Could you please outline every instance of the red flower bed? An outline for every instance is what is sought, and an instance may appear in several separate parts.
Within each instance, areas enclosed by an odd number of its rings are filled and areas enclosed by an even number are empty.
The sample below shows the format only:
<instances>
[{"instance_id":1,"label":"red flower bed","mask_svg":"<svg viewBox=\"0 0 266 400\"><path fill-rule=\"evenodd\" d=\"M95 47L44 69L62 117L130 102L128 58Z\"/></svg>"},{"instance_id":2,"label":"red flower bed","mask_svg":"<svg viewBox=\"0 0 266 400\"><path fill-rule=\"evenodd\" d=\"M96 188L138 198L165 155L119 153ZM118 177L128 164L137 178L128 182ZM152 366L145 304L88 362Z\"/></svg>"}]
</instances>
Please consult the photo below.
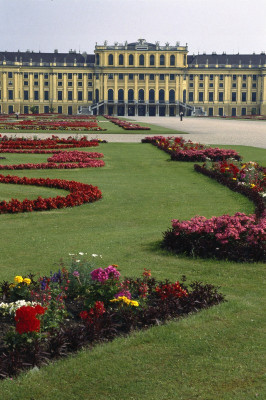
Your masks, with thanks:
<instances>
[{"instance_id":1,"label":"red flower bed","mask_svg":"<svg viewBox=\"0 0 266 400\"><path fill-rule=\"evenodd\" d=\"M144 127L134 123L132 123L128 121L124 121L119 119L120 118L116 118L109 116L104 116L105 118L109 120L113 123L120 127L121 127L126 130L150 130L150 128L148 127Z\"/></svg>"},{"instance_id":2,"label":"red flower bed","mask_svg":"<svg viewBox=\"0 0 266 400\"><path fill-rule=\"evenodd\" d=\"M229 158L233 158L239 160L242 158L236 151L229 149L211 148L199 143L194 143L191 141L186 141L181 137L169 137L155 136L153 137L147 137L141 141L144 143L150 143L156 146L160 149L170 154L172 160L177 161L204 161L208 158L215 161L221 160Z\"/></svg>"},{"instance_id":3,"label":"red flower bed","mask_svg":"<svg viewBox=\"0 0 266 400\"><path fill-rule=\"evenodd\" d=\"M14 213L34 211L39 211L76 206L89 202L93 202L99 200L102 196L102 194L98 187L78 182L55 179L43 178L32 178L12 176L6 176L0 175L0 183L42 186L63 189L71 192L66 197L62 196L58 196L54 198L45 198L39 197L35 200L30 200L26 199L21 201L14 199L8 202L4 201L0 202L0 213Z\"/></svg>"}]
</instances>

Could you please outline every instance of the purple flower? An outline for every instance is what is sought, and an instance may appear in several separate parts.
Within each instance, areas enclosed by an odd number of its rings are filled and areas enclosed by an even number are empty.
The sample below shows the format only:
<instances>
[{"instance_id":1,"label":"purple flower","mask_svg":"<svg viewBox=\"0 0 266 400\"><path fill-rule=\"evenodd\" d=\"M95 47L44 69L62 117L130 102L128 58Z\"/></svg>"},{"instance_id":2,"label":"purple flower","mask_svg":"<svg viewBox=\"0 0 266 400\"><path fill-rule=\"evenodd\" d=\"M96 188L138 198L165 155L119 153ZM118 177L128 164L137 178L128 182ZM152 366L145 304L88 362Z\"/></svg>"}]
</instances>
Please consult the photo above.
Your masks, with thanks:
<instances>
[{"instance_id":1,"label":"purple flower","mask_svg":"<svg viewBox=\"0 0 266 400\"><path fill-rule=\"evenodd\" d=\"M78 271L74 271L72 275L75 277L79 277L80 275Z\"/></svg>"},{"instance_id":2,"label":"purple flower","mask_svg":"<svg viewBox=\"0 0 266 400\"><path fill-rule=\"evenodd\" d=\"M131 299L131 293L127 290L123 290L121 291L114 296L116 298L125 296L126 297L129 299Z\"/></svg>"}]
</instances>

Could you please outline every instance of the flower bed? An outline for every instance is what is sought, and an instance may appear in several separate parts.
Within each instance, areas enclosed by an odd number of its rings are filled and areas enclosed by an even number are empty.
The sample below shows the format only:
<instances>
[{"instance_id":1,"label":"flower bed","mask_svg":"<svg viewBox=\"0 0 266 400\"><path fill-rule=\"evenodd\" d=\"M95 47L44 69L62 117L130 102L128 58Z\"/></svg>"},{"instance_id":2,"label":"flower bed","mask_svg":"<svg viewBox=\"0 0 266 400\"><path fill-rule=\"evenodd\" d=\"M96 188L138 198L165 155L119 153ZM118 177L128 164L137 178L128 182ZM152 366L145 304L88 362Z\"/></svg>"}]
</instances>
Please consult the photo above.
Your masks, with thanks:
<instances>
[{"instance_id":1,"label":"flower bed","mask_svg":"<svg viewBox=\"0 0 266 400\"><path fill-rule=\"evenodd\" d=\"M266 262L266 224L265 195L266 182L265 181L265 168L261 167L257 164L252 162L244 164L231 160L231 162L224 161L216 163L206 163L202 166L196 165L194 167L196 171L208 176L231 189L244 195L254 202L256 207L256 211L254 215L246 215L241 213L237 213L233 216L225 215L208 219L204 217L197 216L187 221L172 220L172 229L168 230L164 235L162 246L177 253L184 253L191 256L210 257L214 257L220 259L227 259L235 261L247 261L251 262L258 261Z\"/></svg>"},{"instance_id":2,"label":"flower bed","mask_svg":"<svg viewBox=\"0 0 266 400\"><path fill-rule=\"evenodd\" d=\"M224 300L224 296L213 286L195 282L187 286L184 279L180 282L158 281L151 277L150 271L145 269L143 275L139 278L121 278L117 265L110 265L105 268L92 269L88 263L73 259L71 266L50 275L37 278L31 275L25 276L16 276L12 283L5 281L0 284L0 292L2 299L0 310L1 333L0 338L0 375L2 379L16 375L22 370L38 366L82 348L86 345L92 345L100 341L112 340L116 336L130 333L134 329L141 329L160 324L172 318L180 317L199 310L219 303Z\"/></svg>"},{"instance_id":3,"label":"flower bed","mask_svg":"<svg viewBox=\"0 0 266 400\"><path fill-rule=\"evenodd\" d=\"M150 130L150 128L148 127L144 127L132 122L121 120L118 118L113 117L109 116L103 116L111 122L118 126L123 128L125 130Z\"/></svg>"},{"instance_id":4,"label":"flower bed","mask_svg":"<svg viewBox=\"0 0 266 400\"><path fill-rule=\"evenodd\" d=\"M20 150L29 149L65 149L69 148L90 147L94 147L98 146L100 141L97 139L87 140L87 137L82 137L78 140L71 137L69 137L66 139L62 138L52 135L52 138L40 139L34 139L16 138L18 137L13 138L9 138L6 136L2 137L0 136L0 152L6 152L6 150L15 149L22 149Z\"/></svg>"},{"instance_id":5,"label":"flower bed","mask_svg":"<svg viewBox=\"0 0 266 400\"><path fill-rule=\"evenodd\" d=\"M41 211L69 207L77 206L82 204L99 200L102 196L101 191L95 186L90 185L73 181L69 181L56 179L32 178L12 176L6 176L0 175L0 183L12 184L31 185L49 187L67 190L71 193L65 197L63 196L59 196L52 198L43 198L39 196L36 200L32 200L26 199L21 201L14 199L8 202L4 201L0 202L0 214L7 213L16 213L36 211Z\"/></svg>"},{"instance_id":6,"label":"flower bed","mask_svg":"<svg viewBox=\"0 0 266 400\"><path fill-rule=\"evenodd\" d=\"M168 153L173 161L204 161L208 158L214 161L223 160L229 158L233 158L239 160L242 158L236 151L229 149L211 148L199 143L194 143L191 141L186 141L181 137L169 137L155 136L153 137L147 137L144 139L142 139L142 143L150 143L154 145L160 149Z\"/></svg>"}]
</instances>

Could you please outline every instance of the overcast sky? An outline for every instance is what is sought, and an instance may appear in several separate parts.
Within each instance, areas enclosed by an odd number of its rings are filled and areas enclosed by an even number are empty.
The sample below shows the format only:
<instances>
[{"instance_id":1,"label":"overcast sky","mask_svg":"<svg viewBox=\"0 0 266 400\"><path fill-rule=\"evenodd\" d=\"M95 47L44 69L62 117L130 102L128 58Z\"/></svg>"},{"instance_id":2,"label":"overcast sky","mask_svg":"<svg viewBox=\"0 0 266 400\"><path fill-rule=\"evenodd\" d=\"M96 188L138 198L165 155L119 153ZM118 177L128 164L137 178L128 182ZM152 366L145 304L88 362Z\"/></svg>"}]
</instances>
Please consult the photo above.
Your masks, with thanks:
<instances>
[{"instance_id":1,"label":"overcast sky","mask_svg":"<svg viewBox=\"0 0 266 400\"><path fill-rule=\"evenodd\" d=\"M1 17L0 32L0 51L23 51L28 50L47 52L57 49L61 52L68 52L71 48L81 52L93 53L95 43L102 44L106 39L110 45L114 43L135 42L141 37L154 44L158 40L162 46L167 42L173 45L178 41L183 45L188 44L189 54L215 51L219 53L225 52L229 54L238 53L246 54L255 52L260 53L266 50L266 0L133 0L0 0L0 13Z\"/></svg>"}]
</instances>

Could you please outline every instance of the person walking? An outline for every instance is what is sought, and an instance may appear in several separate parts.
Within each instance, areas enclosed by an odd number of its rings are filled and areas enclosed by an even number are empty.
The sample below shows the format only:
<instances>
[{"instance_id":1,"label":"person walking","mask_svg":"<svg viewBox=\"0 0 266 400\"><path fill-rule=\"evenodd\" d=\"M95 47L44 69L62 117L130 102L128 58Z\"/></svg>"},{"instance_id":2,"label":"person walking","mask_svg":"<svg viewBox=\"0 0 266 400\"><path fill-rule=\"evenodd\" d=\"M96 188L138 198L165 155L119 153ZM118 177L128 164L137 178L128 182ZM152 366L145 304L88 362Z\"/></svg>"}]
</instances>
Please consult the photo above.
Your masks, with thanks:
<instances>
[{"instance_id":1,"label":"person walking","mask_svg":"<svg viewBox=\"0 0 266 400\"><path fill-rule=\"evenodd\" d=\"M184 120L183 119L183 116L184 114L181 110L180 115L180 121Z\"/></svg>"}]
</instances>

